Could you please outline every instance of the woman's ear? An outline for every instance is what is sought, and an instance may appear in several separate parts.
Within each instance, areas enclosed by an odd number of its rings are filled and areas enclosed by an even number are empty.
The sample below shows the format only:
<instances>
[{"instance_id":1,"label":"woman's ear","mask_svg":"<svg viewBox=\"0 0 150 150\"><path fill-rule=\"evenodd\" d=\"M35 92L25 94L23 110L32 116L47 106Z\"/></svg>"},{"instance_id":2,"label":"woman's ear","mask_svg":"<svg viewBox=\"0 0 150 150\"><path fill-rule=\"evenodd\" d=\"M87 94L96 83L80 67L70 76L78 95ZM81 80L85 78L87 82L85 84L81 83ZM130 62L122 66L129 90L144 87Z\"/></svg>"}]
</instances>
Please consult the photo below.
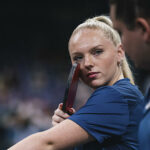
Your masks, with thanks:
<instances>
[{"instance_id":1,"label":"woman's ear","mask_svg":"<svg viewBox=\"0 0 150 150\"><path fill-rule=\"evenodd\" d=\"M140 29L142 31L143 39L148 42L150 42L150 23L147 19L143 18L140 18L140 17L136 19L136 27Z\"/></svg>"},{"instance_id":2,"label":"woman's ear","mask_svg":"<svg viewBox=\"0 0 150 150\"><path fill-rule=\"evenodd\" d=\"M117 55L118 53L117 57L118 55L118 60L117 60L119 65L120 64L121 64L125 56L125 52L124 52L122 44L119 44L117 47Z\"/></svg>"}]
</instances>

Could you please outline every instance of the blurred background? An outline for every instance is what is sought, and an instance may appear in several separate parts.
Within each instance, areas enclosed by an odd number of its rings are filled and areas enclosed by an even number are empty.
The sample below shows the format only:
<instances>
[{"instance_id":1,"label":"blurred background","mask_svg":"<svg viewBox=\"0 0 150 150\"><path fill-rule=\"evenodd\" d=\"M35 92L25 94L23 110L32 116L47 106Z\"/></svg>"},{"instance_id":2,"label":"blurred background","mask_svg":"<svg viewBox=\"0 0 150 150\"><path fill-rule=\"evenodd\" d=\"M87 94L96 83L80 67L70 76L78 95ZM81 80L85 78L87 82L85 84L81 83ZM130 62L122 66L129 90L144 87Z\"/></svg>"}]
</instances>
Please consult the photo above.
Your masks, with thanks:
<instances>
[{"instance_id":1,"label":"blurred background","mask_svg":"<svg viewBox=\"0 0 150 150\"><path fill-rule=\"evenodd\" d=\"M0 3L0 18L1 16L0 25L0 64L0 150L5 149L27 136L33 133L47 129L51 127L51 117L54 111L63 98L68 75L71 65L67 47L69 38L75 27L86 19L93 16L109 13L108 1L104 0L77 0L75 1L71 0L57 1L59 0L43 1L29 1L27 0L13 1L8 0ZM77 109L84 104L92 91L80 82L76 98L75 108ZM141 80L144 77L136 72L137 78L137 82L141 88Z\"/></svg>"},{"instance_id":2,"label":"blurred background","mask_svg":"<svg viewBox=\"0 0 150 150\"><path fill-rule=\"evenodd\" d=\"M92 1L86 0L78 1L68 0L60 1L56 0L46 1L30 1L26 0L14 1L7 0L7 1L0 2L0 66L0 150L4 150L25 137L33 133L47 129L51 127L51 117L60 102L62 102L66 85L68 75L71 65L67 47L69 38L75 27L86 19L93 16L103 14L108 14L108 2L104 0L100 1L98 0ZM77 94L75 107L78 109L89 96L90 90L81 83L79 83L79 89Z\"/></svg>"}]
</instances>

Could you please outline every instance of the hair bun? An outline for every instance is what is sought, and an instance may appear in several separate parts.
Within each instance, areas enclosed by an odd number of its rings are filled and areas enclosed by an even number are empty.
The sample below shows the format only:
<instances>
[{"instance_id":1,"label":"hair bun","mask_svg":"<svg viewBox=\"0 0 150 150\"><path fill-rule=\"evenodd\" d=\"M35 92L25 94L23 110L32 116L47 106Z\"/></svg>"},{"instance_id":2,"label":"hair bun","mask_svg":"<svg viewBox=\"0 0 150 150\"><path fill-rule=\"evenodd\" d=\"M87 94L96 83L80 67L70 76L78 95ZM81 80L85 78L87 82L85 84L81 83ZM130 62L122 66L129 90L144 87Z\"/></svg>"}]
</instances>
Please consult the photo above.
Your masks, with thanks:
<instances>
[{"instance_id":1,"label":"hair bun","mask_svg":"<svg viewBox=\"0 0 150 150\"><path fill-rule=\"evenodd\" d=\"M113 27L113 25L112 21L111 21L109 16L98 16L93 18L94 20L102 22L110 26L111 27Z\"/></svg>"},{"instance_id":2,"label":"hair bun","mask_svg":"<svg viewBox=\"0 0 150 150\"><path fill-rule=\"evenodd\" d=\"M97 16L86 20L85 22L89 22L96 21L102 22L106 24L111 27L113 27L113 25L112 21L111 21L109 16Z\"/></svg>"}]
</instances>

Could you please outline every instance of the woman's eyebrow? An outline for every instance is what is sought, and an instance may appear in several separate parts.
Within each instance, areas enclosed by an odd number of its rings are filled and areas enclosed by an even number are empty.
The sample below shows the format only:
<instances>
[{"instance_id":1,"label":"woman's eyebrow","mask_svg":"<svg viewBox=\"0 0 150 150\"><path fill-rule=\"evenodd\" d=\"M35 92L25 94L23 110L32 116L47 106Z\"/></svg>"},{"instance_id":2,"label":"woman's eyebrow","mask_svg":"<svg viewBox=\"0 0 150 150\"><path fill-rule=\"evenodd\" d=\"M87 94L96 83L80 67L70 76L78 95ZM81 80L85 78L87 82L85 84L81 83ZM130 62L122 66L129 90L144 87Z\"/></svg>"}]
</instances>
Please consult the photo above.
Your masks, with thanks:
<instances>
[{"instance_id":1,"label":"woman's eyebrow","mask_svg":"<svg viewBox=\"0 0 150 150\"><path fill-rule=\"evenodd\" d=\"M83 53L77 52L73 52L72 55L81 55Z\"/></svg>"}]
</instances>

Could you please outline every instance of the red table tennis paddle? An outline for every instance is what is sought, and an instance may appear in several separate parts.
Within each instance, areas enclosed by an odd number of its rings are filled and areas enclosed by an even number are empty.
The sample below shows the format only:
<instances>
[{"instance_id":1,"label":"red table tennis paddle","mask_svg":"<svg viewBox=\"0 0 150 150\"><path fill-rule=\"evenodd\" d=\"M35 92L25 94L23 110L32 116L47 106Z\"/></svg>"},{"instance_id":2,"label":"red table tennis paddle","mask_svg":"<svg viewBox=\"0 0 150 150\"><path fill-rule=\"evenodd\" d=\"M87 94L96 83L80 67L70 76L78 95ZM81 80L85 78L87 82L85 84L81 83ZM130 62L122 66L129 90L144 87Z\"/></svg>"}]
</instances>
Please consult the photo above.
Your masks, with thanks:
<instances>
[{"instance_id":1,"label":"red table tennis paddle","mask_svg":"<svg viewBox=\"0 0 150 150\"><path fill-rule=\"evenodd\" d=\"M76 94L78 84L79 76L80 69L80 65L76 63L75 62L72 66L71 70L70 71L68 79L67 84L65 91L65 93L64 97L62 110L65 112L69 113L69 109L73 107L74 102Z\"/></svg>"}]
</instances>

